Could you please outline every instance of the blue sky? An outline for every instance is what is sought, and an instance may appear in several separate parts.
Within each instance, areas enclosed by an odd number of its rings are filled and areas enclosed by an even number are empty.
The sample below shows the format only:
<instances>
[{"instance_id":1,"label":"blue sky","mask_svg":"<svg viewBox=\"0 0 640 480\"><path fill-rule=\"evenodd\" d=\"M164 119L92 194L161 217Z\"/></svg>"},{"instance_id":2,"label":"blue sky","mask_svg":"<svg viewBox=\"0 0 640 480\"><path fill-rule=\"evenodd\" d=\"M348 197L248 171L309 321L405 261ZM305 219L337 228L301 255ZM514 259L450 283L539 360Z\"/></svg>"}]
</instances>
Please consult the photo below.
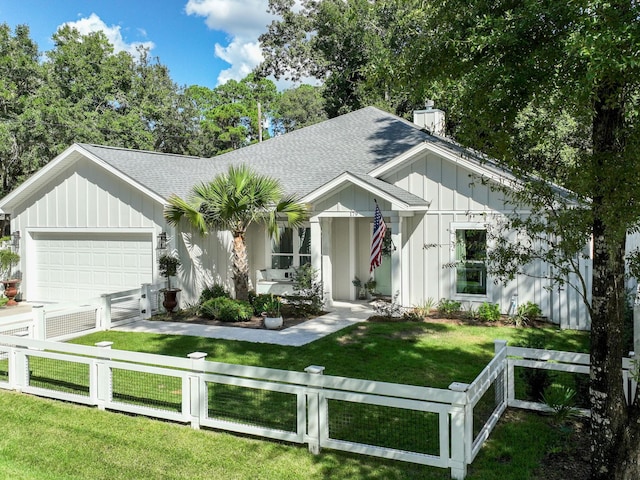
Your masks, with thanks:
<instances>
[{"instance_id":1,"label":"blue sky","mask_svg":"<svg viewBox=\"0 0 640 480\"><path fill-rule=\"evenodd\" d=\"M150 47L152 55L159 57L161 63L169 67L172 79L180 85L202 85L212 88L231 78L238 80L244 77L262 59L257 39L274 17L266 13L268 0L0 0L0 23L6 23L13 27L20 24L29 24L32 38L42 52L50 50L53 46L51 38L58 27L66 23L71 23L83 33L99 30L103 30L118 50L133 50L136 44L143 43Z\"/></svg>"}]
</instances>

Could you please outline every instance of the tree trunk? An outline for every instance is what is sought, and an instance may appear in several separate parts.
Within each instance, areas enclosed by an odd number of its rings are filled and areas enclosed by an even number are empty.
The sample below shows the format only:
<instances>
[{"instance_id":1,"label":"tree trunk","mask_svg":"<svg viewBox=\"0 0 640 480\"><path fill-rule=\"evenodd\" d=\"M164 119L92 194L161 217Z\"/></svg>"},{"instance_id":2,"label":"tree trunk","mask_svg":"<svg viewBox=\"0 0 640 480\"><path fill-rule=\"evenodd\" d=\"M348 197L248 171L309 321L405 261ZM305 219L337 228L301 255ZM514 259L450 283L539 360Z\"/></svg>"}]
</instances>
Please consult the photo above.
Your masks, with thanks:
<instances>
[{"instance_id":1,"label":"tree trunk","mask_svg":"<svg viewBox=\"0 0 640 480\"><path fill-rule=\"evenodd\" d=\"M249 270L245 237L244 232L233 232L233 247L232 270L235 292L235 298L241 300L248 300L248 290Z\"/></svg>"},{"instance_id":2,"label":"tree trunk","mask_svg":"<svg viewBox=\"0 0 640 480\"><path fill-rule=\"evenodd\" d=\"M626 225L617 225L613 206L617 205L615 187L607 178L612 162L620 161L624 143L624 104L620 86L613 80L598 88L593 125L593 152L592 165L594 193L592 200L593 222L593 272L591 346L591 420L592 480L627 480L640 478L640 420L637 407L628 407L624 395L622 379L622 358L624 354L622 335L626 297L625 269Z\"/></svg>"}]
</instances>

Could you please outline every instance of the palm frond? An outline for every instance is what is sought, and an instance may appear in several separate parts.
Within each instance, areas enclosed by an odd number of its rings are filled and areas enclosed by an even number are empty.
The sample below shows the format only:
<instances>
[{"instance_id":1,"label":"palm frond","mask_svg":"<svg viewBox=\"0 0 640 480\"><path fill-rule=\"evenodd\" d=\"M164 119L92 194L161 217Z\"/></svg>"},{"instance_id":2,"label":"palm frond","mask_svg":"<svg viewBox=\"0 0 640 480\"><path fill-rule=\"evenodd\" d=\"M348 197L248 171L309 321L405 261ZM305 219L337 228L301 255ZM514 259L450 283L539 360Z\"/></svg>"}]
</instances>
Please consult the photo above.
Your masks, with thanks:
<instances>
[{"instance_id":1,"label":"palm frond","mask_svg":"<svg viewBox=\"0 0 640 480\"><path fill-rule=\"evenodd\" d=\"M171 195L168 200L169 204L165 208L163 213L164 217L170 225L177 226L184 217L190 225L203 235L207 233L208 231L204 217L200 212L199 205L195 198L192 204L188 202L176 195Z\"/></svg>"}]
</instances>

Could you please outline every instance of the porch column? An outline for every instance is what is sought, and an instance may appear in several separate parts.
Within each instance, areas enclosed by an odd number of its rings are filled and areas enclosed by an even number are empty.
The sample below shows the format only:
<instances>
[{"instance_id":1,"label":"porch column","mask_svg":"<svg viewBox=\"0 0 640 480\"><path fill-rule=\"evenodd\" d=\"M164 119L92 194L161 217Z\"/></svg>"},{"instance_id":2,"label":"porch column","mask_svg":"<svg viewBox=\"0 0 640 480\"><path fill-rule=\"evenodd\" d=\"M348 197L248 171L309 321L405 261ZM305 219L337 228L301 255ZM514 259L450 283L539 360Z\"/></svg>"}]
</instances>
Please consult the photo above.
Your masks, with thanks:
<instances>
[{"instance_id":1,"label":"porch column","mask_svg":"<svg viewBox=\"0 0 640 480\"><path fill-rule=\"evenodd\" d=\"M332 265L331 260L332 240L332 218L323 218L321 226L322 231L321 240L321 266L325 305L325 306L329 307L333 306L332 285Z\"/></svg>"},{"instance_id":2,"label":"porch column","mask_svg":"<svg viewBox=\"0 0 640 480\"><path fill-rule=\"evenodd\" d=\"M397 301L400 305L405 306L408 299L408 294L403 287L403 270L402 266L403 261L402 254L402 218L397 213L391 214L391 237L392 241L391 264L391 292L392 298L398 293Z\"/></svg>"},{"instance_id":3,"label":"porch column","mask_svg":"<svg viewBox=\"0 0 640 480\"><path fill-rule=\"evenodd\" d=\"M356 275L357 267L356 262L357 258L356 237L356 218L351 217L353 218L349 218L349 253L348 278L353 279ZM349 288L349 301L356 301L356 292L354 288Z\"/></svg>"},{"instance_id":4,"label":"porch column","mask_svg":"<svg viewBox=\"0 0 640 480\"><path fill-rule=\"evenodd\" d=\"M313 269L318 275L318 279L322 281L322 240L320 221L320 219L316 216L310 218L310 234L311 236L310 243L311 265Z\"/></svg>"}]
</instances>

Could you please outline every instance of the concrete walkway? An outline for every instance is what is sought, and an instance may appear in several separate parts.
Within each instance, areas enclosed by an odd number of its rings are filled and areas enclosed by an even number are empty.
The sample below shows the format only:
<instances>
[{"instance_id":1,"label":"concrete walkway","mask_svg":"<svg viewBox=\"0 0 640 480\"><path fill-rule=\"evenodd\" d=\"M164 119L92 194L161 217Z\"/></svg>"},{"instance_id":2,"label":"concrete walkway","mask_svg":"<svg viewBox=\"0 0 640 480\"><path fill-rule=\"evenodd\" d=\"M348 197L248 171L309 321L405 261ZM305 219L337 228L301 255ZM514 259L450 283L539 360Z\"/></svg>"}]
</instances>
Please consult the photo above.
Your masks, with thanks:
<instances>
[{"instance_id":1,"label":"concrete walkway","mask_svg":"<svg viewBox=\"0 0 640 480\"><path fill-rule=\"evenodd\" d=\"M290 346L301 346L312 342L332 333L359 322L364 321L374 313L367 303L357 303L335 302L326 315L309 320L298 325L281 330L254 329L235 327L214 326L176 322L142 320L112 329L116 331L138 332L196 336L229 340L234 340Z\"/></svg>"}]
</instances>

